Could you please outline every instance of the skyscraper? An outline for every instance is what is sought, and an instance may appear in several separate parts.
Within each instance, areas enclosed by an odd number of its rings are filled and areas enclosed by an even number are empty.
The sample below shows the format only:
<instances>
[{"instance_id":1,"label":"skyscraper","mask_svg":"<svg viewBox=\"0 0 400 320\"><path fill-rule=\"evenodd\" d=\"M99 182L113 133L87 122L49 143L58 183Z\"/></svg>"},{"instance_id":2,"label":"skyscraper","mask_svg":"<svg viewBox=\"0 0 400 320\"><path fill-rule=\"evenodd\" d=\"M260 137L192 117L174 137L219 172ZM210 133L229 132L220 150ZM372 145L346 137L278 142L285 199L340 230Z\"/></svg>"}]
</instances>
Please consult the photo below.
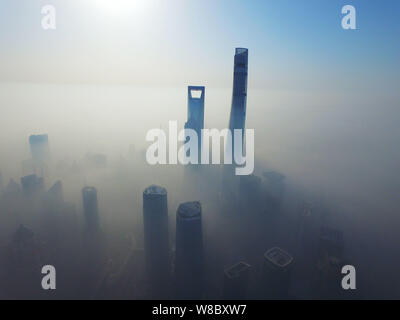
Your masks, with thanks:
<instances>
[{"instance_id":1,"label":"skyscraper","mask_svg":"<svg viewBox=\"0 0 400 320\"><path fill-rule=\"evenodd\" d=\"M32 159L32 164L34 172L40 176L43 176L47 174L48 166L49 153L48 134L43 134L41 135L32 135L29 137L29 141Z\"/></svg>"},{"instance_id":2,"label":"skyscraper","mask_svg":"<svg viewBox=\"0 0 400 320\"><path fill-rule=\"evenodd\" d=\"M39 178L34 174L32 175L26 176L21 178L21 183L23 192L25 196L31 196L36 195L43 191L44 191L44 182L43 178Z\"/></svg>"},{"instance_id":3,"label":"skyscraper","mask_svg":"<svg viewBox=\"0 0 400 320\"><path fill-rule=\"evenodd\" d=\"M248 49L244 48L236 48L235 53L234 60L233 89L231 110L229 123L229 127L232 137L231 145L228 140L225 149L225 158L232 159L233 163L235 159L235 139L234 130L238 129L242 130L242 148L244 143L244 135L246 115L247 97L248 58ZM226 165L225 167L223 180L224 188L224 194L228 197L228 201L231 202L236 195L239 185L238 179L234 179L234 165ZM237 140L236 143L240 143Z\"/></svg>"},{"instance_id":4,"label":"skyscraper","mask_svg":"<svg viewBox=\"0 0 400 320\"><path fill-rule=\"evenodd\" d=\"M168 231L168 214L167 193L166 189L155 185L152 185L144 190L143 195L143 210L144 232L144 238L146 270L150 284L153 297L164 298L167 291L170 269L170 257Z\"/></svg>"},{"instance_id":5,"label":"skyscraper","mask_svg":"<svg viewBox=\"0 0 400 320\"><path fill-rule=\"evenodd\" d=\"M46 160L49 156L48 136L47 134L44 134L40 135L31 135L29 138L29 142L31 151L32 159L36 162L41 162Z\"/></svg>"},{"instance_id":6,"label":"skyscraper","mask_svg":"<svg viewBox=\"0 0 400 320\"><path fill-rule=\"evenodd\" d=\"M227 300L241 300L246 299L248 283L249 281L249 277L250 265L244 262L239 262L225 269L224 274L224 285L223 298Z\"/></svg>"},{"instance_id":7,"label":"skyscraper","mask_svg":"<svg viewBox=\"0 0 400 320\"><path fill-rule=\"evenodd\" d=\"M87 230L97 230L99 225L98 207L97 190L93 187L84 187L82 190L83 207L85 219L86 227Z\"/></svg>"},{"instance_id":8,"label":"skyscraper","mask_svg":"<svg viewBox=\"0 0 400 320\"><path fill-rule=\"evenodd\" d=\"M205 87L201 86L188 86L188 119L185 125L185 129L191 129L197 132L198 140L198 163L202 162L201 161L202 145L202 129L204 129L204 111L205 91Z\"/></svg>"},{"instance_id":9,"label":"skyscraper","mask_svg":"<svg viewBox=\"0 0 400 320\"><path fill-rule=\"evenodd\" d=\"M235 52L234 63L233 91L231 111L229 124L229 128L233 134L233 129L242 129L242 138L244 133L246 116L247 96L247 88L248 66L248 49L244 48L236 48ZM233 141L232 151L233 153L234 147L233 149L234 143Z\"/></svg>"},{"instance_id":10,"label":"skyscraper","mask_svg":"<svg viewBox=\"0 0 400 320\"><path fill-rule=\"evenodd\" d=\"M263 276L263 280L262 284L264 297L268 299L286 299L288 298L290 283L291 285L291 272L293 264L293 257L288 253L280 248L276 247L267 251L264 255Z\"/></svg>"},{"instance_id":11,"label":"skyscraper","mask_svg":"<svg viewBox=\"0 0 400 320\"><path fill-rule=\"evenodd\" d=\"M177 293L177 299L200 299L202 295L203 285L203 248L202 225L202 211L200 202L189 202L181 204L178 208L176 220L176 255L175 270Z\"/></svg>"}]
</instances>

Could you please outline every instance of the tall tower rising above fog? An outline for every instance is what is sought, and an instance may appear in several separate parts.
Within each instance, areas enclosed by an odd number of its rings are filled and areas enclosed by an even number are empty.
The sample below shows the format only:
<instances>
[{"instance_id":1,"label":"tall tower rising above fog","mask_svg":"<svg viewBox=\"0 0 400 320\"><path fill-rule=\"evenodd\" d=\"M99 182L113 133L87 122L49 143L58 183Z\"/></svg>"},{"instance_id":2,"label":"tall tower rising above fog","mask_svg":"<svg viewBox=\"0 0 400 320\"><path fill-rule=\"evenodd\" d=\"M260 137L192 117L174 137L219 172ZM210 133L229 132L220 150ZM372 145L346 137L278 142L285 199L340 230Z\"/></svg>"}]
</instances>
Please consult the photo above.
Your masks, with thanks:
<instances>
[{"instance_id":1,"label":"tall tower rising above fog","mask_svg":"<svg viewBox=\"0 0 400 320\"><path fill-rule=\"evenodd\" d=\"M48 136L47 134L43 134L41 135L32 135L29 137L29 141L31 153L32 158L34 161L39 163L47 160L49 156L49 151Z\"/></svg>"},{"instance_id":2,"label":"tall tower rising above fog","mask_svg":"<svg viewBox=\"0 0 400 320\"><path fill-rule=\"evenodd\" d=\"M201 159L202 145L202 129L204 129L204 112L205 90L205 86L188 86L188 119L185 125L185 129L192 129L196 131L198 138L198 158L200 163Z\"/></svg>"},{"instance_id":3,"label":"tall tower rising above fog","mask_svg":"<svg viewBox=\"0 0 400 320\"><path fill-rule=\"evenodd\" d=\"M165 298L165 294L167 288L170 269L170 260L168 230L168 214L167 193L166 189L155 185L152 185L144 190L143 195L143 210L144 232L144 239L146 266L146 271L151 287L153 297L158 298Z\"/></svg>"},{"instance_id":4,"label":"tall tower rising above fog","mask_svg":"<svg viewBox=\"0 0 400 320\"><path fill-rule=\"evenodd\" d=\"M176 221L176 256L175 271L177 290L177 299L200 299L202 295L203 275L203 246L202 223L202 211L200 202L188 202L182 204L178 207Z\"/></svg>"},{"instance_id":5,"label":"tall tower rising above fog","mask_svg":"<svg viewBox=\"0 0 400 320\"><path fill-rule=\"evenodd\" d=\"M233 90L232 102L229 126L230 130L239 129L245 129L246 112L247 98L247 89L248 67L248 49L244 48L236 48L235 52L234 63Z\"/></svg>"},{"instance_id":6,"label":"tall tower rising above fog","mask_svg":"<svg viewBox=\"0 0 400 320\"><path fill-rule=\"evenodd\" d=\"M234 64L233 85L232 104L229 122L229 126L232 136L232 146L228 142L225 149L225 158L231 158L233 162L235 158L234 156L235 152L234 148L235 144L234 131L236 129L242 129L242 147L244 142L244 133L246 116L247 96L248 61L248 49L244 48L235 48ZM224 194L227 195L232 196L237 192L238 186L238 181L233 179L234 171L234 166L227 165L225 166L223 182L224 186Z\"/></svg>"},{"instance_id":7,"label":"tall tower rising above fog","mask_svg":"<svg viewBox=\"0 0 400 320\"><path fill-rule=\"evenodd\" d=\"M85 219L86 227L89 230L94 230L98 229L99 224L98 207L98 203L97 192L96 188L92 187L84 187L82 190L83 207Z\"/></svg>"},{"instance_id":8,"label":"tall tower rising above fog","mask_svg":"<svg viewBox=\"0 0 400 320\"><path fill-rule=\"evenodd\" d=\"M42 134L40 135L32 135L29 137L29 141L32 159L32 163L34 172L40 176L43 176L47 174L47 167L50 153L49 152L48 134Z\"/></svg>"}]
</instances>

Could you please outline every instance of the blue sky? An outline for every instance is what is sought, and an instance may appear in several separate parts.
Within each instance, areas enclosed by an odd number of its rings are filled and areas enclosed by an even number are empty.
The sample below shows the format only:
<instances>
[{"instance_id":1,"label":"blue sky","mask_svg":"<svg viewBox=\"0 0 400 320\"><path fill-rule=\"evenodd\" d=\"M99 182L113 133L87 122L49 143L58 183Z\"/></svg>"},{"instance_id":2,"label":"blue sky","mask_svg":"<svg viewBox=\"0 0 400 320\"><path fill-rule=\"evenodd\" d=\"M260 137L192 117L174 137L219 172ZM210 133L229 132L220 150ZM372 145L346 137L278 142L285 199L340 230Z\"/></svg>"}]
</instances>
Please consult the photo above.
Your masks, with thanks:
<instances>
[{"instance_id":1,"label":"blue sky","mask_svg":"<svg viewBox=\"0 0 400 320\"><path fill-rule=\"evenodd\" d=\"M212 0L198 1L176 0L133 0L139 4L129 10L122 0L117 1L123 10L112 12L100 3L107 0L68 1L52 0L1 0L0 7L0 72L0 81L58 82L79 83L131 83L137 85L175 86L195 81L218 87L230 87L233 53L236 46L248 47L250 51L250 86L280 90L311 89L323 90L331 88L358 90L380 86L381 90L397 91L399 82L400 30L400 2L396 0L282 0L276 1ZM41 5L53 4L57 11L57 29L52 31L41 30ZM357 13L357 30L342 30L341 25L341 8L348 3L356 7Z\"/></svg>"}]
</instances>

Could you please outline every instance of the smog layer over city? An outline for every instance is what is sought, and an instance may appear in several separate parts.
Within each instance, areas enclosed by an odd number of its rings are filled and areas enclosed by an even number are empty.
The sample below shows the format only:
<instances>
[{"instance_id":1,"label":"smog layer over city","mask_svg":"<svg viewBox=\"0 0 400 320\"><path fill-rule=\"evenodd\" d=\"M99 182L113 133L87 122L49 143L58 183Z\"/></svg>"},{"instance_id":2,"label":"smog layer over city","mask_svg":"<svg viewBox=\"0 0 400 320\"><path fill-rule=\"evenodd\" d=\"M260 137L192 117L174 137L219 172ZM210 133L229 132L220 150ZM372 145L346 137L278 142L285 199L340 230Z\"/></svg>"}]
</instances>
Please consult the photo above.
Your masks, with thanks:
<instances>
[{"instance_id":1,"label":"smog layer over city","mask_svg":"<svg viewBox=\"0 0 400 320\"><path fill-rule=\"evenodd\" d=\"M18 1L4 0L0 7L0 299L160 299L164 300L365 299L400 299L399 253L400 127L399 60L400 3L386 0L383 10L378 3L353 1L356 28L345 28L343 6L352 4L339 1L255 1L251 5L242 1L163 1L154 0L120 1ZM232 133L234 148L228 147L222 130ZM246 159L246 164L236 162L237 147ZM205 139L205 129L213 129L219 136ZM180 160L185 157L199 163L183 164ZM358 276L346 281L346 270ZM241 175L237 169L245 166L251 170ZM210 162L201 161L207 148ZM197 142L187 136L189 131L198 137ZM233 158L230 164L223 163L228 154ZM161 135L151 140L149 132ZM220 162L211 161L218 153Z\"/></svg>"}]
</instances>

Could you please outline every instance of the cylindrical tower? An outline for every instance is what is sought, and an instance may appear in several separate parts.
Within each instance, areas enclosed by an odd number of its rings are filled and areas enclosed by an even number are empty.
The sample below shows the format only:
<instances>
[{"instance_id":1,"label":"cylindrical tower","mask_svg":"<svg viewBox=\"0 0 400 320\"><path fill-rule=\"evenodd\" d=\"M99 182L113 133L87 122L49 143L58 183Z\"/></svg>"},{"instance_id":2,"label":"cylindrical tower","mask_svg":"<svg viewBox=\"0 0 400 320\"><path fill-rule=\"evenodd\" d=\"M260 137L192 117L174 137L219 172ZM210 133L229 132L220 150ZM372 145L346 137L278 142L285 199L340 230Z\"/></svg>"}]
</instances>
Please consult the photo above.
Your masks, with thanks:
<instances>
[{"instance_id":1,"label":"cylindrical tower","mask_svg":"<svg viewBox=\"0 0 400 320\"><path fill-rule=\"evenodd\" d=\"M144 190L143 195L143 210L144 232L144 239L146 266L146 273L147 273L153 297L164 298L167 291L168 282L170 271L170 256L169 249L168 226L168 216L167 193L166 189L155 185L152 185Z\"/></svg>"},{"instance_id":2,"label":"cylindrical tower","mask_svg":"<svg viewBox=\"0 0 400 320\"><path fill-rule=\"evenodd\" d=\"M202 225L202 211L200 202L188 202L182 204L178 207L176 221L176 259L175 270L177 290L177 299L200 299L202 295L203 285L203 248Z\"/></svg>"}]
</instances>

